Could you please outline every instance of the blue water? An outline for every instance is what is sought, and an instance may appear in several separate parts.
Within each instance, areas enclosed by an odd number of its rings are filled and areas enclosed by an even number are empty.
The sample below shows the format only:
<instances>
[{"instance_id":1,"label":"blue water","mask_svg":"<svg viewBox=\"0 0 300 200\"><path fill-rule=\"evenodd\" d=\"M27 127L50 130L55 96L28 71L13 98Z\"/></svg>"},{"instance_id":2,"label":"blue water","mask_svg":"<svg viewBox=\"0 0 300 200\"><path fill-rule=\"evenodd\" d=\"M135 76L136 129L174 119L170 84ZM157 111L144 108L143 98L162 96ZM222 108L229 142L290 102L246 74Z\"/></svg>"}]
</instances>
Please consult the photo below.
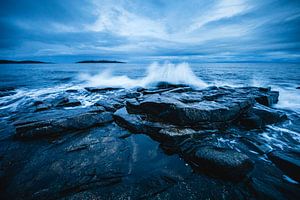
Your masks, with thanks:
<instances>
[{"instance_id":1,"label":"blue water","mask_svg":"<svg viewBox=\"0 0 300 200\"><path fill-rule=\"evenodd\" d=\"M293 110L299 112L300 110L300 90L295 88L300 86L300 64L288 63L189 63L191 73L185 70L186 66L183 66L183 70L170 65L167 69L165 64L161 64L152 69L146 64L137 64L131 63L127 64L34 64L0 65L0 90L11 89L17 92L20 90L22 95L33 94L45 90L52 93L58 88L60 89L84 86L100 86L103 82L105 86L132 87L146 81L139 80L146 76L147 82L156 81L164 81L160 79L167 79L167 81L176 81L181 78L180 82L198 82L192 76L195 74L199 79L208 85L250 86L270 86L274 89L280 91L280 101L277 107ZM11 100L14 96L3 97L0 102ZM103 73L105 71L109 71L109 73Z\"/></svg>"},{"instance_id":2,"label":"blue water","mask_svg":"<svg viewBox=\"0 0 300 200\"><path fill-rule=\"evenodd\" d=\"M74 84L78 84L78 76L83 73L95 75L106 69L112 70L113 75L126 75L132 78L139 78L146 75L148 64L129 64L16 64L0 65L0 86L3 87L28 88L40 88L51 87L67 83ZM285 88L292 89L300 85L300 64L288 63L188 63L193 71L198 77L209 84L217 84L250 85L256 84L264 85L272 85Z\"/></svg>"}]
</instances>

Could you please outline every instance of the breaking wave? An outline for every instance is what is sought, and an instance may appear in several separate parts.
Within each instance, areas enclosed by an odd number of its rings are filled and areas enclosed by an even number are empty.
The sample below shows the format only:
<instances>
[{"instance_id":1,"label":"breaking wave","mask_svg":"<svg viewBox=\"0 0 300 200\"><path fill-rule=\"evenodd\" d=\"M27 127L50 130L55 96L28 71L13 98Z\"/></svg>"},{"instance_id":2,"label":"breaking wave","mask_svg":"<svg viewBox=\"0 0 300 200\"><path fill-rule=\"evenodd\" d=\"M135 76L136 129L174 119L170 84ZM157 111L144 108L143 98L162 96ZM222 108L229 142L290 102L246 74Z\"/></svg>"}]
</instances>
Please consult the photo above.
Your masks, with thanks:
<instances>
[{"instance_id":1,"label":"breaking wave","mask_svg":"<svg viewBox=\"0 0 300 200\"><path fill-rule=\"evenodd\" d=\"M170 63L166 63L161 65L157 63L153 63L148 67L146 75L144 77L135 79L129 77L125 75L119 76L114 76L110 70L105 70L100 73L95 75L83 74L79 75L81 80L85 81L88 86L100 87L115 87L130 88L139 86L144 87L150 87L160 82L166 82L172 84L183 84L188 85L199 88L203 88L208 86L206 83L196 76L187 63L174 64Z\"/></svg>"}]
</instances>

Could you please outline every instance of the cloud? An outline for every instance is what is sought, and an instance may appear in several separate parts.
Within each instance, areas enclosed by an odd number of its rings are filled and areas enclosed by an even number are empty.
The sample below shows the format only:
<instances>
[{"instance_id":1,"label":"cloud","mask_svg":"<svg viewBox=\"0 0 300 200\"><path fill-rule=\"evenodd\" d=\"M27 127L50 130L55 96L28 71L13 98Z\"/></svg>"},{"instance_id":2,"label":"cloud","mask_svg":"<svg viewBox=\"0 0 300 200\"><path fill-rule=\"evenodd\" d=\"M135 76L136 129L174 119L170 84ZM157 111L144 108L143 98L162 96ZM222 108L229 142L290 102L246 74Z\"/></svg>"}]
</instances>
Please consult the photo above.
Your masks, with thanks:
<instances>
[{"instance_id":1,"label":"cloud","mask_svg":"<svg viewBox=\"0 0 300 200\"><path fill-rule=\"evenodd\" d=\"M239 0L210 0L202 1L196 0L182 1L178 0L170 1L154 0L144 1L122 0L75 0L64 2L58 0L46 1L26 0L28 1L3 0L0 10L0 25L1 29L0 44L1 58L10 58L55 57L83 56L99 57L112 56L136 59L133 57L165 58L211 60L238 60L242 59L259 60L264 59L268 60L277 59L299 61L300 49L300 1L269 0L263 1Z\"/></svg>"}]
</instances>

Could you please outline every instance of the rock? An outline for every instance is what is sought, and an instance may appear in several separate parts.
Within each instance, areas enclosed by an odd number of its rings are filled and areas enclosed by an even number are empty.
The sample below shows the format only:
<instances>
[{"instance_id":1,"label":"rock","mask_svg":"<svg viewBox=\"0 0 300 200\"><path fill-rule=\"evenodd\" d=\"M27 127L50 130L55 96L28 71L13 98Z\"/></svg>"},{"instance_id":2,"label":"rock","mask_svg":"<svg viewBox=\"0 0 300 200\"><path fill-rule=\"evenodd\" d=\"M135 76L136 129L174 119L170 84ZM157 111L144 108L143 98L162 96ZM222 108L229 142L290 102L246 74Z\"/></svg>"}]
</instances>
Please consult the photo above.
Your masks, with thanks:
<instances>
[{"instance_id":1,"label":"rock","mask_svg":"<svg viewBox=\"0 0 300 200\"><path fill-rule=\"evenodd\" d=\"M239 121L242 126L248 129L258 129L262 128L263 124L263 123L262 119L253 113L249 113L245 114L241 116Z\"/></svg>"},{"instance_id":2,"label":"rock","mask_svg":"<svg viewBox=\"0 0 300 200\"><path fill-rule=\"evenodd\" d=\"M65 91L68 93L77 93L79 91L76 89L69 89Z\"/></svg>"},{"instance_id":3,"label":"rock","mask_svg":"<svg viewBox=\"0 0 300 200\"><path fill-rule=\"evenodd\" d=\"M94 87L85 87L86 90L93 93L96 93L101 92L99 93L104 92L106 92L111 91L123 89L121 88L105 87L104 88Z\"/></svg>"},{"instance_id":4,"label":"rock","mask_svg":"<svg viewBox=\"0 0 300 200\"><path fill-rule=\"evenodd\" d=\"M57 107L74 107L82 105L81 104L81 102L75 99L68 99L68 101L67 102L63 102L57 105Z\"/></svg>"},{"instance_id":5,"label":"rock","mask_svg":"<svg viewBox=\"0 0 300 200\"><path fill-rule=\"evenodd\" d=\"M156 82L158 83L154 83L153 86L158 88L161 89L173 88L184 87L189 87L189 85L183 84L174 84L167 82Z\"/></svg>"},{"instance_id":6,"label":"rock","mask_svg":"<svg viewBox=\"0 0 300 200\"><path fill-rule=\"evenodd\" d=\"M51 108L51 105L45 103L40 103L42 104L38 104L36 107L35 113L36 112L47 110Z\"/></svg>"},{"instance_id":7,"label":"rock","mask_svg":"<svg viewBox=\"0 0 300 200\"><path fill-rule=\"evenodd\" d=\"M152 122L148 121L141 115L129 114L126 109L127 108L122 108L118 110L113 114L113 117L116 122L119 126L123 127L135 133L146 133L150 135L153 134L155 134L159 131L164 127L169 127L166 125L164 125L158 122Z\"/></svg>"},{"instance_id":8,"label":"rock","mask_svg":"<svg viewBox=\"0 0 300 200\"><path fill-rule=\"evenodd\" d=\"M46 99L46 102L49 102L50 101L52 105L56 106L54 107L59 107L65 104L66 103L70 102L69 101L68 97L62 95L60 96L59 96L54 99Z\"/></svg>"},{"instance_id":9,"label":"rock","mask_svg":"<svg viewBox=\"0 0 300 200\"><path fill-rule=\"evenodd\" d=\"M192 159L194 163L196 163L201 169L206 171L211 174L219 176L233 180L239 180L245 177L253 168L253 164L247 155L241 153L233 150L232 149L228 149L210 146L205 146L197 149Z\"/></svg>"},{"instance_id":10,"label":"rock","mask_svg":"<svg viewBox=\"0 0 300 200\"><path fill-rule=\"evenodd\" d=\"M32 121L16 124L16 138L34 138L47 137L56 136L64 132L66 132L86 129L95 126L101 125L112 121L112 117L111 113L105 112L97 113L99 112L85 112L74 115L66 116L57 116L53 118L49 118L44 120Z\"/></svg>"},{"instance_id":11,"label":"rock","mask_svg":"<svg viewBox=\"0 0 300 200\"><path fill-rule=\"evenodd\" d=\"M242 142L246 145L251 149L260 154L266 154L272 151L274 149L269 145L264 142L265 141L260 141L256 139L252 138L245 137L241 137L240 140Z\"/></svg>"},{"instance_id":12,"label":"rock","mask_svg":"<svg viewBox=\"0 0 300 200\"><path fill-rule=\"evenodd\" d=\"M286 114L282 112L265 106L258 104L257 104L253 107L252 112L262 120L262 122L264 125L269 124L273 124L279 122L281 122L287 119L287 118Z\"/></svg>"},{"instance_id":13,"label":"rock","mask_svg":"<svg viewBox=\"0 0 300 200\"><path fill-rule=\"evenodd\" d=\"M300 85L299 87L296 87L296 89L300 89Z\"/></svg>"},{"instance_id":14,"label":"rock","mask_svg":"<svg viewBox=\"0 0 300 200\"><path fill-rule=\"evenodd\" d=\"M272 162L286 174L299 182L300 180L300 152L292 151L285 152L281 151L274 151L270 153L269 152L268 156Z\"/></svg>"},{"instance_id":15,"label":"rock","mask_svg":"<svg viewBox=\"0 0 300 200\"><path fill-rule=\"evenodd\" d=\"M271 105L276 103L278 102L279 92L275 91L271 91L269 92L265 95L259 96L255 98L256 101L261 104L267 106L271 106Z\"/></svg>"},{"instance_id":16,"label":"rock","mask_svg":"<svg viewBox=\"0 0 300 200\"><path fill-rule=\"evenodd\" d=\"M207 101L203 100L196 103L186 104L175 98L170 97L165 95L154 94L146 97L137 102L128 101L126 106L129 112L136 113L142 113L147 115L155 120L182 126L185 125L204 127L208 125L211 125L215 122L227 122L232 120L238 117L242 113L246 111L251 105L251 100L246 98L244 99L238 98L233 102L228 102L224 100L216 102L217 101Z\"/></svg>"},{"instance_id":17,"label":"rock","mask_svg":"<svg viewBox=\"0 0 300 200\"><path fill-rule=\"evenodd\" d=\"M124 106L123 104L113 99L100 99L102 100L98 100L94 105L96 106L100 106L104 107L107 111L111 112L115 112L118 109Z\"/></svg>"}]
</instances>

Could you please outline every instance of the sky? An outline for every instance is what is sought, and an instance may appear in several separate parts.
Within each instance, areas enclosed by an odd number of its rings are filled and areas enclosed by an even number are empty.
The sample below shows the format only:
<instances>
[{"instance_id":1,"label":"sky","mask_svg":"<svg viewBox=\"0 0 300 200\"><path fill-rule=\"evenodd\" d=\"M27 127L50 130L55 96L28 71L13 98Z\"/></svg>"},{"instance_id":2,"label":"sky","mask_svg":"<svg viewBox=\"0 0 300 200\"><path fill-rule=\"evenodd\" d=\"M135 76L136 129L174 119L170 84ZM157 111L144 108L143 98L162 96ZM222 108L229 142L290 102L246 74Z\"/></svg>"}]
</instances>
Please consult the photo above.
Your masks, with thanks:
<instances>
[{"instance_id":1,"label":"sky","mask_svg":"<svg viewBox=\"0 0 300 200\"><path fill-rule=\"evenodd\" d=\"M112 59L126 61L154 60L216 62L300 62L300 0L294 0L154 0L53 0L49 1L41 0L0 0L0 59L31 59L58 62L72 62L84 59Z\"/></svg>"}]
</instances>

